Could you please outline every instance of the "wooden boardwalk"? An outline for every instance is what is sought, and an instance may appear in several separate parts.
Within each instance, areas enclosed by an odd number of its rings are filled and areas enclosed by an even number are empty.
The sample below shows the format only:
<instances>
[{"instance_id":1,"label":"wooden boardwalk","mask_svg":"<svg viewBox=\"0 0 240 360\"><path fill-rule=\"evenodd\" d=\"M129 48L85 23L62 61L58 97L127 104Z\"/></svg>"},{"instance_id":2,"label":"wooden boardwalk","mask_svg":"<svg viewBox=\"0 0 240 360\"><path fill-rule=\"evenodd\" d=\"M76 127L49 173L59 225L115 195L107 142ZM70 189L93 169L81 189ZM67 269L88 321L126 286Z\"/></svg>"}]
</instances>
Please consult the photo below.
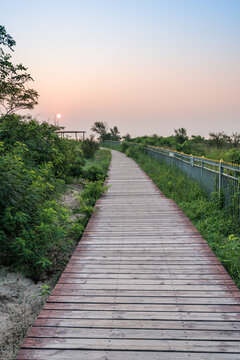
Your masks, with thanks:
<instances>
[{"instance_id":1,"label":"wooden boardwalk","mask_svg":"<svg viewBox=\"0 0 240 360\"><path fill-rule=\"evenodd\" d=\"M17 359L90 360L188 360L205 359L218 360L227 359L240 360L240 292L199 233L172 200L165 198L153 183L133 161L122 154L114 151L108 182L111 186L108 192L97 201L95 212L90 220L84 235L65 270L36 321L30 331L23 346L18 353Z\"/></svg>"}]
</instances>

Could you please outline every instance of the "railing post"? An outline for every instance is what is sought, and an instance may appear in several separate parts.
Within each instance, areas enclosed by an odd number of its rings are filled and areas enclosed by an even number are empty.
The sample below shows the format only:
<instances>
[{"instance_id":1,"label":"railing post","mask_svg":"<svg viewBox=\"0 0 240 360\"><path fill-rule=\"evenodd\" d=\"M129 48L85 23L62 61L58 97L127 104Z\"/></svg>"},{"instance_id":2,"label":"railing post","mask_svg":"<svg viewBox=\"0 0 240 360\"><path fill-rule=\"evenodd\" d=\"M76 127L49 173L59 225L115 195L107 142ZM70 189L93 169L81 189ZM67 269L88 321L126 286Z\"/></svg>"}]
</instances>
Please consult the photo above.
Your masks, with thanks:
<instances>
[{"instance_id":1,"label":"railing post","mask_svg":"<svg viewBox=\"0 0 240 360\"><path fill-rule=\"evenodd\" d=\"M223 160L221 159L219 163L219 196L221 195L222 181L222 173L223 169L222 164Z\"/></svg>"},{"instance_id":2,"label":"railing post","mask_svg":"<svg viewBox=\"0 0 240 360\"><path fill-rule=\"evenodd\" d=\"M190 155L191 159L190 157L190 163L193 168L194 164L194 158L192 154Z\"/></svg>"},{"instance_id":3,"label":"railing post","mask_svg":"<svg viewBox=\"0 0 240 360\"><path fill-rule=\"evenodd\" d=\"M202 156L201 163L201 183L203 183L203 175L204 161L204 156Z\"/></svg>"}]
</instances>

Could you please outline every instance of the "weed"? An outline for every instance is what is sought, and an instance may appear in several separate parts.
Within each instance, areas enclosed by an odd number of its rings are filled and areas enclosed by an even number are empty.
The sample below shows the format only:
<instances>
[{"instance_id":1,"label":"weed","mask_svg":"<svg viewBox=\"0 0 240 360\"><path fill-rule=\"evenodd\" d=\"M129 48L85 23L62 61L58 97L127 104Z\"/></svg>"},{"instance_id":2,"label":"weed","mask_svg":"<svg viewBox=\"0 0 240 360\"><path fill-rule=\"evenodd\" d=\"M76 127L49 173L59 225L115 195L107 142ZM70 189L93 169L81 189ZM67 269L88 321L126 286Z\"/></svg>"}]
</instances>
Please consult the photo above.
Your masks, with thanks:
<instances>
[{"instance_id":1,"label":"weed","mask_svg":"<svg viewBox=\"0 0 240 360\"><path fill-rule=\"evenodd\" d=\"M46 284L45 284L41 286L41 292L35 295L33 295L33 298L35 298L39 296L51 295L50 294L50 286Z\"/></svg>"}]
</instances>

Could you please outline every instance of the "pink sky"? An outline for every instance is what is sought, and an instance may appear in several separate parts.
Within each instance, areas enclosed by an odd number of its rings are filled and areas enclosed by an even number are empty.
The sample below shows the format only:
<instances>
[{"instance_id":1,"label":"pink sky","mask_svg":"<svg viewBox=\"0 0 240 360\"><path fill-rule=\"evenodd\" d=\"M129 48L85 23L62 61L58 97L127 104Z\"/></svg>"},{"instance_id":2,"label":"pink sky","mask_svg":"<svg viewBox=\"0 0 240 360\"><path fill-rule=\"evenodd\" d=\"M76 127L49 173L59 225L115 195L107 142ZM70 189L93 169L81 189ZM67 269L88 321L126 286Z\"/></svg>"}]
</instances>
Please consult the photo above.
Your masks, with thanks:
<instances>
[{"instance_id":1,"label":"pink sky","mask_svg":"<svg viewBox=\"0 0 240 360\"><path fill-rule=\"evenodd\" d=\"M20 5L17 0L1 4L2 10L5 20L4 26L17 42L14 59L26 65L35 80L34 87L40 94L39 105L32 113L40 120L53 120L57 112L62 114L61 124L70 130L89 130L94 121L107 121L111 127L117 124L122 134L130 133L134 136L157 133L164 136L173 134L174 128L183 127L187 128L189 134L199 134L207 136L210 131L225 131L230 134L240 130L239 116L240 112L240 31L239 18L240 2L233 0L226 1L218 0L207 1L173 0L168 1L142 0L121 1L97 0L42 1L38 2L23 0Z\"/></svg>"}]
</instances>

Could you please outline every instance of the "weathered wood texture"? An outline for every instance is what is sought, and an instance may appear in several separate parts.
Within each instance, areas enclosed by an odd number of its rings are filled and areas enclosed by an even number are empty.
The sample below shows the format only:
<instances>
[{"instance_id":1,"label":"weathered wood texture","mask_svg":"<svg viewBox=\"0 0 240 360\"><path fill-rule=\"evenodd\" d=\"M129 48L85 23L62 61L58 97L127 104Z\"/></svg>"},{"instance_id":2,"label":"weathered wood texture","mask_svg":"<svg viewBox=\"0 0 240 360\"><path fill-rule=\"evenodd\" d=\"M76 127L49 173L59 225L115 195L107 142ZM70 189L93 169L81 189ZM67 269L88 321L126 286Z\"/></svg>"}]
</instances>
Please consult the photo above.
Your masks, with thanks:
<instances>
[{"instance_id":1,"label":"weathered wood texture","mask_svg":"<svg viewBox=\"0 0 240 360\"><path fill-rule=\"evenodd\" d=\"M134 161L122 154L114 151L108 181L111 186L107 194L97 201L94 214L90 220L83 237L70 261L40 314L30 331L27 338L16 359L109 360L150 360L163 359L167 360L240 359L240 292L211 250L191 223L173 201L165 198L153 183Z\"/></svg>"}]
</instances>

